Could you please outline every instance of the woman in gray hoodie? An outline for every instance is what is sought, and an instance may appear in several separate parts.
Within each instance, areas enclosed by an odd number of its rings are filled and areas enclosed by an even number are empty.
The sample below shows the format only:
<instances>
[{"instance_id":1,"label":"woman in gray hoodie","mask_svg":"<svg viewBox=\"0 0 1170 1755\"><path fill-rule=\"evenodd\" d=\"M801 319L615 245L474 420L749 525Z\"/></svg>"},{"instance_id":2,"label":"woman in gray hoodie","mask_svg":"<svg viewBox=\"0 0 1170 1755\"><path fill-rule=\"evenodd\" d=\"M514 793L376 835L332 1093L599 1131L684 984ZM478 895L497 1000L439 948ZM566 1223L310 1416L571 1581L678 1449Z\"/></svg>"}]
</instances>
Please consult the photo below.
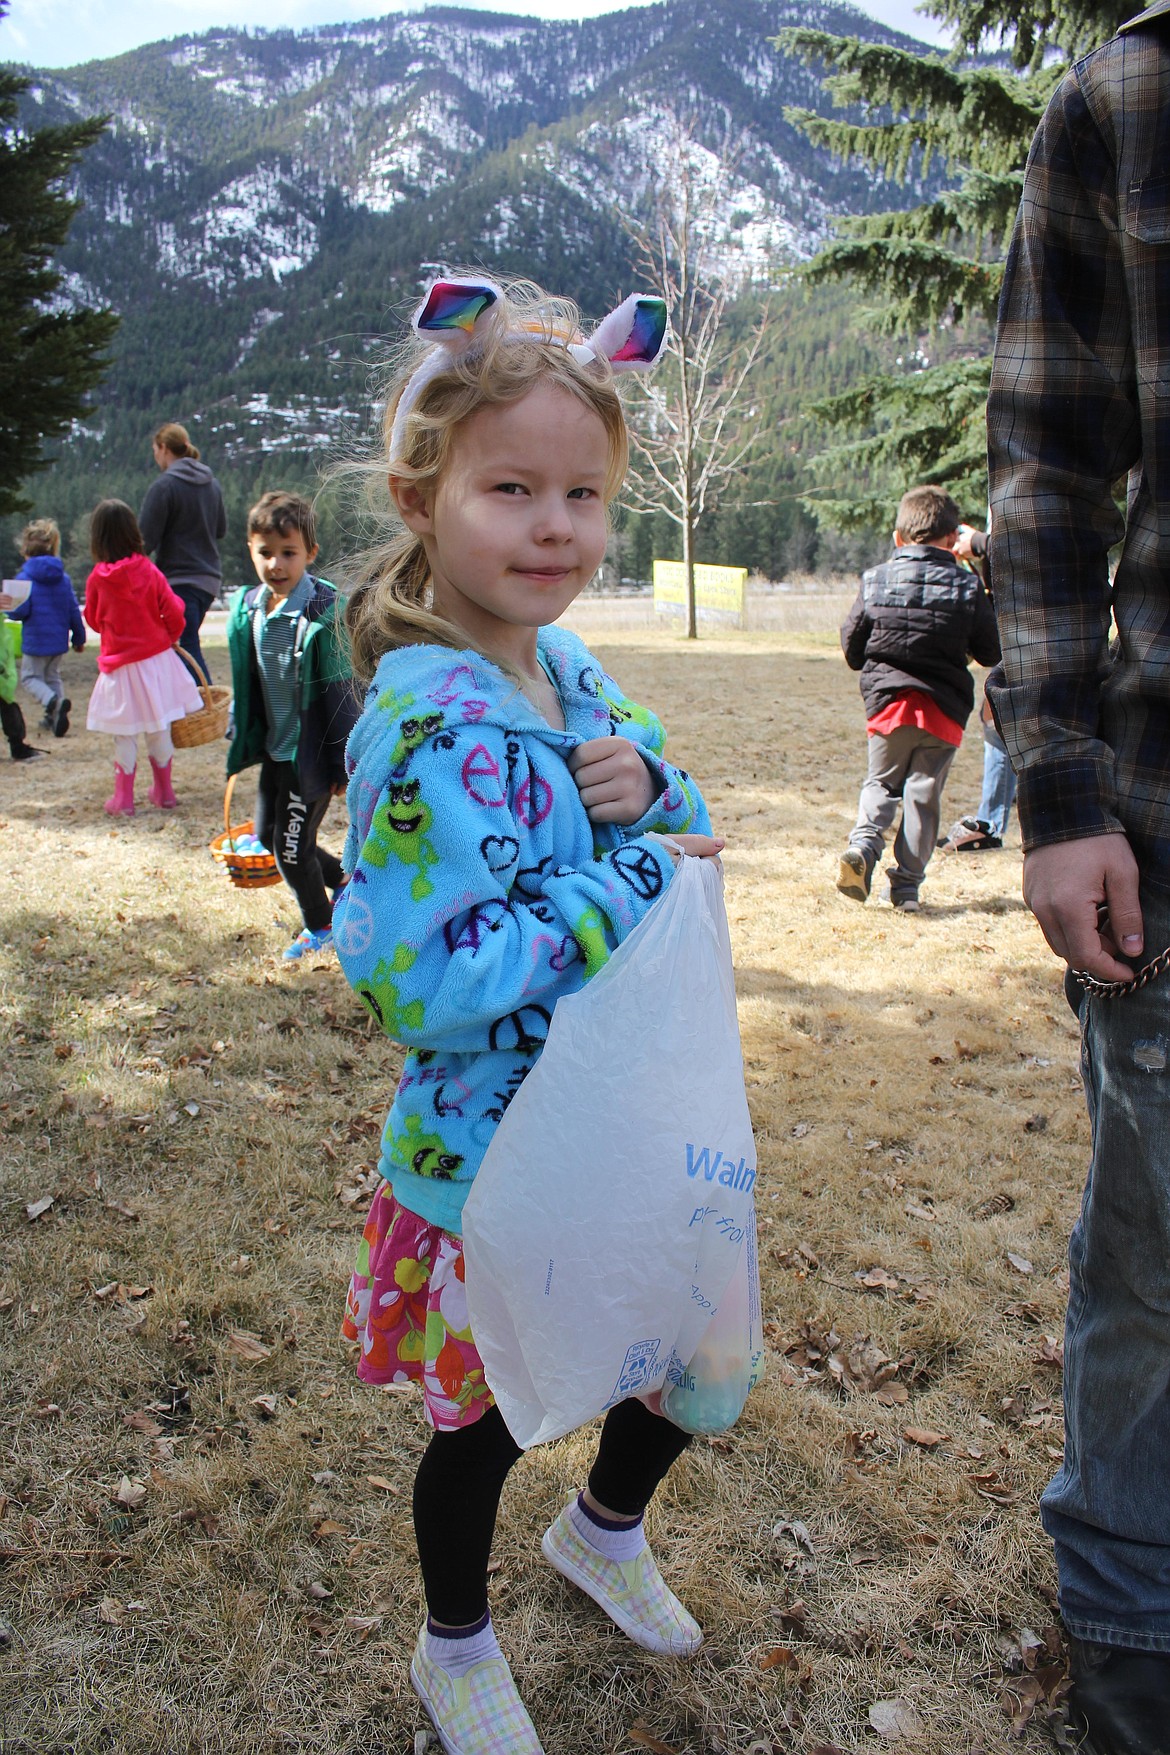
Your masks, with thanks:
<instances>
[{"instance_id":1,"label":"woman in gray hoodie","mask_svg":"<svg viewBox=\"0 0 1170 1755\"><path fill-rule=\"evenodd\" d=\"M226 515L220 486L181 424L170 421L155 431L152 454L161 474L147 491L138 518L145 547L185 607L185 626L179 642L211 682L198 637L201 624L223 581L218 542L226 534Z\"/></svg>"}]
</instances>

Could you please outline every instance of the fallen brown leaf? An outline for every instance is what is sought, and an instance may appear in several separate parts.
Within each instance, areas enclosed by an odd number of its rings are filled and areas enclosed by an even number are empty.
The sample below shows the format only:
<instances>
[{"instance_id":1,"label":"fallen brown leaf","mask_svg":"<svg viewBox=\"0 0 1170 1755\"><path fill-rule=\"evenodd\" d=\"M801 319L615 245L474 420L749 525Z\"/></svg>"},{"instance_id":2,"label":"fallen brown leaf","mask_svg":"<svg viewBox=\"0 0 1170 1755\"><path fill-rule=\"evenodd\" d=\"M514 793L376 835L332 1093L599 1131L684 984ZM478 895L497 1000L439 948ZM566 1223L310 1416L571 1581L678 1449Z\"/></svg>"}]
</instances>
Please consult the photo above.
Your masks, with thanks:
<instances>
[{"instance_id":1,"label":"fallen brown leaf","mask_svg":"<svg viewBox=\"0 0 1170 1755\"><path fill-rule=\"evenodd\" d=\"M377 1474L366 1475L367 1482L372 1486L395 1496L399 1496L401 1490L399 1486L391 1481L385 1476Z\"/></svg>"},{"instance_id":2,"label":"fallen brown leaf","mask_svg":"<svg viewBox=\"0 0 1170 1755\"><path fill-rule=\"evenodd\" d=\"M272 1349L263 1342L258 1334L251 1331L234 1329L228 1331L228 1347L239 1356L250 1361L262 1361L270 1356Z\"/></svg>"},{"instance_id":3,"label":"fallen brown leaf","mask_svg":"<svg viewBox=\"0 0 1170 1755\"><path fill-rule=\"evenodd\" d=\"M873 1703L868 1709L869 1724L881 1735L889 1740L920 1737L925 1732L923 1722L911 1704L902 1698Z\"/></svg>"},{"instance_id":4,"label":"fallen brown leaf","mask_svg":"<svg viewBox=\"0 0 1170 1755\"><path fill-rule=\"evenodd\" d=\"M653 1755L681 1755L681 1751L674 1745L670 1745L658 1737L643 1721L639 1720L629 1729L629 1740L640 1747L651 1751Z\"/></svg>"},{"instance_id":5,"label":"fallen brown leaf","mask_svg":"<svg viewBox=\"0 0 1170 1755\"><path fill-rule=\"evenodd\" d=\"M881 1386L875 1394L875 1400L882 1405L893 1406L902 1405L909 1401L909 1393L906 1386L896 1381L888 1381Z\"/></svg>"},{"instance_id":6,"label":"fallen brown leaf","mask_svg":"<svg viewBox=\"0 0 1170 1755\"><path fill-rule=\"evenodd\" d=\"M860 1272L855 1273L854 1277L862 1285L869 1289L896 1290L900 1282L898 1276L879 1266L874 1266L864 1273Z\"/></svg>"},{"instance_id":7,"label":"fallen brown leaf","mask_svg":"<svg viewBox=\"0 0 1170 1755\"><path fill-rule=\"evenodd\" d=\"M907 1427L903 1432L902 1436L908 1442L924 1449L934 1449L951 1435L919 1427Z\"/></svg>"}]
</instances>

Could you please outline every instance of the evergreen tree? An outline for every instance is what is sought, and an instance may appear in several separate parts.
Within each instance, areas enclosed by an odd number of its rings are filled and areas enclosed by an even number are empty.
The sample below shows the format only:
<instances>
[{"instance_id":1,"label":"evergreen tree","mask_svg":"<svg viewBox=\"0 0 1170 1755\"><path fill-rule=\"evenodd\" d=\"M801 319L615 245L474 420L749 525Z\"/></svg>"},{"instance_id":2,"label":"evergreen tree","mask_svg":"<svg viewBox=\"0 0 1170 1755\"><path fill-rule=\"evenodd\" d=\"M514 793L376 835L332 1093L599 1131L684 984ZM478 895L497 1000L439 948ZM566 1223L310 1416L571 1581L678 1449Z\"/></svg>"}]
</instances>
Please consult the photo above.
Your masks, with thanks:
<instances>
[{"instance_id":1,"label":"evergreen tree","mask_svg":"<svg viewBox=\"0 0 1170 1755\"><path fill-rule=\"evenodd\" d=\"M1006 249L1020 198L1024 165L1037 122L1067 63L1105 40L1142 7L1112 0L933 0L922 9L954 30L952 56L923 55L797 27L780 32L773 45L827 70L823 83L837 106L853 105L861 120L826 118L790 106L784 113L813 143L912 187L937 162L948 172L949 187L934 199L904 211L849 219L806 271L813 281L848 280L877 298L859 319L874 331L905 336L910 343L896 372L876 374L809 410L843 436L810 461L817 487L806 503L828 525L855 530L888 520L903 489L914 479L943 483L973 513L986 501L984 420L991 335Z\"/></svg>"},{"instance_id":2,"label":"evergreen tree","mask_svg":"<svg viewBox=\"0 0 1170 1755\"><path fill-rule=\"evenodd\" d=\"M103 352L116 328L117 318L109 312L85 308L60 308L61 276L51 264L53 252L63 241L79 204L63 193L63 183L78 157L104 131L104 118L30 130L19 125L20 99L31 83L8 68L0 68L0 514L21 510L30 503L19 492L24 478L47 463L42 446L62 436L85 410L87 393L97 384L104 367ZM8 8L0 1L0 16Z\"/></svg>"}]
</instances>

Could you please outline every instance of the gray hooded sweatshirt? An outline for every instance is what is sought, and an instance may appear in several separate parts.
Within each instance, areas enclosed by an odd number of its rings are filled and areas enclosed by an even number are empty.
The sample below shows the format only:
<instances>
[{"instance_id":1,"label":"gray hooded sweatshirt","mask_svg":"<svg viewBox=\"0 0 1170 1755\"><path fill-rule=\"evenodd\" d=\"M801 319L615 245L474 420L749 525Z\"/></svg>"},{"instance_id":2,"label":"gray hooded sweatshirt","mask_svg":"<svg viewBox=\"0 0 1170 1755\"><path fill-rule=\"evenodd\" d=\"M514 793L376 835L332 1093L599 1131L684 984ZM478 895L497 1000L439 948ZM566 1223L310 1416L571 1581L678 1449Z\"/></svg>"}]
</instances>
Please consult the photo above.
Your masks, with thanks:
<instances>
[{"instance_id":1,"label":"gray hooded sweatshirt","mask_svg":"<svg viewBox=\"0 0 1170 1755\"><path fill-rule=\"evenodd\" d=\"M223 577L217 540L225 536L227 525L222 492L208 465L187 456L172 463L149 487L138 517L144 544L171 585L186 585L213 597L217 594Z\"/></svg>"}]
</instances>

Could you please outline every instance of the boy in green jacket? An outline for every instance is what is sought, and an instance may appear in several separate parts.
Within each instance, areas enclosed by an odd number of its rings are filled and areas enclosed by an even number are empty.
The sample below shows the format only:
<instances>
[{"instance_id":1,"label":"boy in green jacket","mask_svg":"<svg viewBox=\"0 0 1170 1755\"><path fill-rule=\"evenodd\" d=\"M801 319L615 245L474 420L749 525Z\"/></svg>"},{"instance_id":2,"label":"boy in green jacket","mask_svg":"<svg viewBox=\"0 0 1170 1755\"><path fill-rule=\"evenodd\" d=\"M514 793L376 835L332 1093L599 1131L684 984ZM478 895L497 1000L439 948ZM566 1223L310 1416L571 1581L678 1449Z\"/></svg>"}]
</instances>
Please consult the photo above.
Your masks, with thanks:
<instances>
[{"instance_id":1,"label":"boy in green jacket","mask_svg":"<svg viewBox=\"0 0 1170 1755\"><path fill-rule=\"evenodd\" d=\"M227 634L234 689L234 734L226 760L229 776L260 763L254 830L298 900L304 927L282 955L289 961L332 946L332 902L346 881L338 858L317 846L317 833L331 798L346 786L345 744L361 710L348 662L335 589L309 572L318 552L312 506L297 494L268 492L252 507L246 524L249 550L260 584L238 591L231 602Z\"/></svg>"}]
</instances>

